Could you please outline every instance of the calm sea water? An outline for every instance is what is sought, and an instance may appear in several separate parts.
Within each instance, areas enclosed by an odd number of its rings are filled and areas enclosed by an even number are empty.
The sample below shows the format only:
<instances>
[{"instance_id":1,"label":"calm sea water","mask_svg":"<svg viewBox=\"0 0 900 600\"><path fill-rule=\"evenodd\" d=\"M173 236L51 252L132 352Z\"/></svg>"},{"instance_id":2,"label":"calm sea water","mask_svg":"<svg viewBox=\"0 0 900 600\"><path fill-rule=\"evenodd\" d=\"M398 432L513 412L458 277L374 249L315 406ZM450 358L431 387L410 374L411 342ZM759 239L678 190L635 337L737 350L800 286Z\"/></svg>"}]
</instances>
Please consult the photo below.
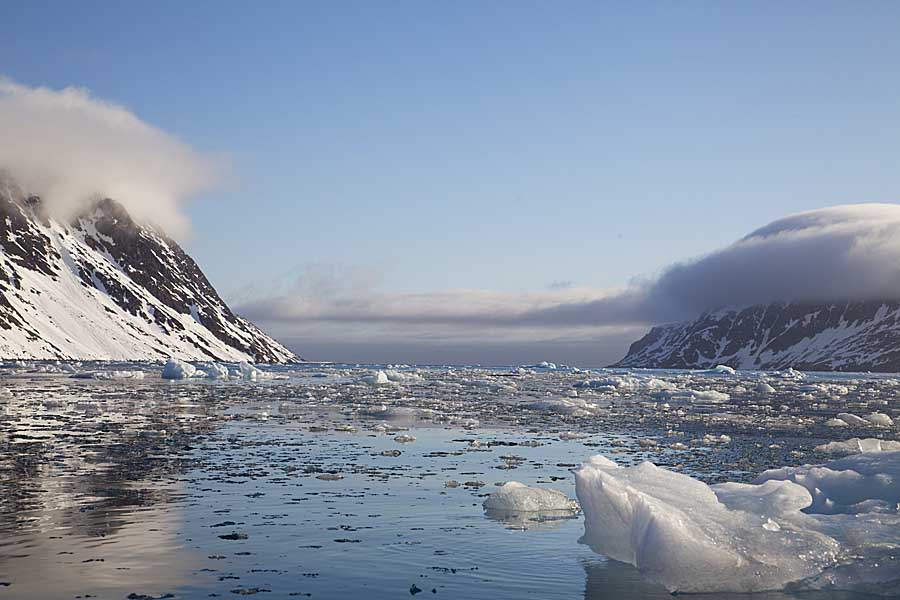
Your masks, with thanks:
<instances>
[{"instance_id":1,"label":"calm sea water","mask_svg":"<svg viewBox=\"0 0 900 600\"><path fill-rule=\"evenodd\" d=\"M795 423L817 412L808 402L785 417L780 428L750 426L721 418L724 408L693 406L680 415L662 416L646 409L643 400L599 392L591 400L606 405L605 411L591 414L535 407L536 400L566 396L580 373L436 369L416 372L417 379L381 387L354 383L364 371L342 366L279 371L288 378L263 382L160 382L153 367L128 365L148 372L145 379L84 380L20 369L5 372L0 425L0 599L214 597L311 598L665 598L665 590L644 581L633 568L595 555L577 541L583 530L581 518L530 519L519 515L487 515L480 504L498 483L513 480L560 489L574 498L572 467L594 453L616 454L626 464L649 458L713 480L744 477L771 465L802 461L799 452L824 438L824 429L800 431ZM706 432L728 432L735 440L728 448L697 447L687 454L640 446L639 439L672 439L674 425L686 440ZM752 416L757 409L734 400L731 413ZM796 596L810 598L850 598L834 594ZM400 434L416 437L412 443L394 440ZM786 594L768 594L752 598L792 598ZM109 371L113 366L80 366Z\"/></svg>"}]
</instances>

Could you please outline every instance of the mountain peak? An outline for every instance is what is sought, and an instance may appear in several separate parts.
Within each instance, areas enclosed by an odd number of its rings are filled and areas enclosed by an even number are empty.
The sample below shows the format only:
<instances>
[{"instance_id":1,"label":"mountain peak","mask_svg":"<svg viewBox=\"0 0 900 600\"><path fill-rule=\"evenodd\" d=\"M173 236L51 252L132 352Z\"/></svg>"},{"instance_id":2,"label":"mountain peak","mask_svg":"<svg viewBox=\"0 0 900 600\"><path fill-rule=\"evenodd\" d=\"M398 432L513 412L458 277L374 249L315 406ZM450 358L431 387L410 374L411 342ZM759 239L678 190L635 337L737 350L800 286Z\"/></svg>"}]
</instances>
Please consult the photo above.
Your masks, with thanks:
<instances>
[{"instance_id":1,"label":"mountain peak","mask_svg":"<svg viewBox=\"0 0 900 600\"><path fill-rule=\"evenodd\" d=\"M24 194L6 181L0 188L0 358L116 359L148 360L173 356L181 359L272 362L291 362L299 360L293 353L229 309L191 257L175 242L155 227L138 224L121 204L109 198L100 199L66 224L50 217L41 198Z\"/></svg>"}]
</instances>

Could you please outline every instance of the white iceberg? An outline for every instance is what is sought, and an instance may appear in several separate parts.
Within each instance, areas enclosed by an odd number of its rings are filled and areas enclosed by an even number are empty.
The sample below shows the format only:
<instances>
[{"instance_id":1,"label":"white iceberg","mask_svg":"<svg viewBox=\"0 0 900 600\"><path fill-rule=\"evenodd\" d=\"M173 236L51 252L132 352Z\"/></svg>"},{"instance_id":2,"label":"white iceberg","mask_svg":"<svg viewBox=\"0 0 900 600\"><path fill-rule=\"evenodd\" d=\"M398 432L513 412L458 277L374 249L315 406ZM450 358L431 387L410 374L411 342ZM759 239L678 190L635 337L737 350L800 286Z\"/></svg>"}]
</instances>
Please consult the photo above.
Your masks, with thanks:
<instances>
[{"instance_id":1,"label":"white iceberg","mask_svg":"<svg viewBox=\"0 0 900 600\"><path fill-rule=\"evenodd\" d=\"M757 592L771 590L849 590L890 596L900 593L900 520L896 509L900 495L900 452L871 452L840 459L821 466L794 467L764 472L753 484L731 483L710 486L696 479L658 467L648 462L632 467L621 467L601 456L591 458L575 471L577 496L585 515L585 533L581 541L599 553L636 566L646 577L666 587L671 592L694 593Z\"/></svg>"},{"instance_id":2,"label":"white iceberg","mask_svg":"<svg viewBox=\"0 0 900 600\"><path fill-rule=\"evenodd\" d=\"M359 378L358 382L370 385L382 385L390 383L391 381L386 373L382 370L378 370Z\"/></svg>"},{"instance_id":3,"label":"white iceberg","mask_svg":"<svg viewBox=\"0 0 900 600\"><path fill-rule=\"evenodd\" d=\"M205 364L201 367L207 379L229 379L229 371L225 366L215 362Z\"/></svg>"},{"instance_id":4,"label":"white iceberg","mask_svg":"<svg viewBox=\"0 0 900 600\"><path fill-rule=\"evenodd\" d=\"M269 374L259 369L253 365L247 362L241 362L239 365L242 379L246 381L257 381L269 378Z\"/></svg>"},{"instance_id":5,"label":"white iceberg","mask_svg":"<svg viewBox=\"0 0 900 600\"><path fill-rule=\"evenodd\" d=\"M197 370L192 364L175 358L170 358L163 367L162 376L163 379L168 379L177 380L190 378L194 376Z\"/></svg>"}]
</instances>

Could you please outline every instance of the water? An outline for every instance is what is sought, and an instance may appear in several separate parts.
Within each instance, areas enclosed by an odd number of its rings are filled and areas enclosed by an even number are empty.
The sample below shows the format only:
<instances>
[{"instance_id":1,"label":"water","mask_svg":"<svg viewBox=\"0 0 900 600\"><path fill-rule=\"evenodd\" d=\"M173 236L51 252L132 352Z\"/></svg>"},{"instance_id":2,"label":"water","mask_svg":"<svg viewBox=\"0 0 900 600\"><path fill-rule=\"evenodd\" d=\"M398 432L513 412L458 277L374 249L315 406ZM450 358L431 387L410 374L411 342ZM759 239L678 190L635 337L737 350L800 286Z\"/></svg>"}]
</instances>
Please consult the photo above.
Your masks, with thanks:
<instances>
[{"instance_id":1,"label":"water","mask_svg":"<svg viewBox=\"0 0 900 600\"><path fill-rule=\"evenodd\" d=\"M888 377L819 375L771 379L777 393L762 396L751 390L762 374L719 375L675 372L643 373L632 387L597 385L609 372L432 367L414 370L406 382L375 386L356 383L371 368L321 364L271 370L281 378L257 382L161 381L157 365L78 365L78 372L141 369L146 379L73 379L63 373L35 373L31 366L3 369L0 433L0 598L26 599L159 597L364 598L664 598L665 590L643 580L633 568L595 555L577 541L583 529L580 517L548 519L486 515L480 504L499 482L513 480L560 489L574 498L573 467L592 454L606 453L625 465L648 459L712 481L743 480L768 467L813 461L812 448L826 439L850 437L822 424L837 412L882 412L895 416L896 379ZM670 382L681 390L715 390L730 396L726 402L690 401L652 387L651 380ZM896 438L896 430L874 429L852 433ZM702 442L705 434L731 436L731 442ZM399 434L415 436L414 443L394 441ZM796 597L786 594L766 594L767 599ZM850 598L823 594L805 598Z\"/></svg>"}]
</instances>

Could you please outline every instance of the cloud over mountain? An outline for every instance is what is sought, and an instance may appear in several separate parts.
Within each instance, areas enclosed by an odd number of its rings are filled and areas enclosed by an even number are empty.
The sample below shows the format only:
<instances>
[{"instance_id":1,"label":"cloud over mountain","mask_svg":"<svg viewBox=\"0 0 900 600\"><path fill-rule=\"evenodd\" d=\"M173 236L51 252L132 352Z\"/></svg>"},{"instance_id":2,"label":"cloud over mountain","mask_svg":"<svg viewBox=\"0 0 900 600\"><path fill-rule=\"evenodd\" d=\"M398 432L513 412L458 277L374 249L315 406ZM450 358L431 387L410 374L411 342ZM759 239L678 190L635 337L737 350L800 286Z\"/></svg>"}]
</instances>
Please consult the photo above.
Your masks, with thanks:
<instances>
[{"instance_id":1,"label":"cloud over mountain","mask_svg":"<svg viewBox=\"0 0 900 600\"><path fill-rule=\"evenodd\" d=\"M832 207L788 216L758 229L730 245L693 260L670 265L656 278L639 281L617 290L597 290L555 285L550 290L526 293L479 290L455 290L404 294L380 292L375 278L361 283L358 273L305 270L298 275L294 285L274 294L247 299L239 304L238 311L288 335L326 337L330 333L350 340L362 333L408 342L418 338L519 343L529 340L599 340L612 335L621 340L653 324L693 318L705 310L728 306L743 306L780 301L830 302L834 301L900 298L900 206L891 204L858 204Z\"/></svg>"},{"instance_id":2,"label":"cloud over mountain","mask_svg":"<svg viewBox=\"0 0 900 600\"><path fill-rule=\"evenodd\" d=\"M5 78L0 78L0 134L5 142L0 145L0 171L15 181L26 193L41 195L53 210L63 214L75 211L86 202L97 197L111 197L122 203L134 217L155 222L174 235L185 234L188 224L179 207L184 200L215 183L218 174L217 161L197 151L173 136L143 121L126 108L97 98L85 89L70 87L60 90L22 85Z\"/></svg>"}]
</instances>

